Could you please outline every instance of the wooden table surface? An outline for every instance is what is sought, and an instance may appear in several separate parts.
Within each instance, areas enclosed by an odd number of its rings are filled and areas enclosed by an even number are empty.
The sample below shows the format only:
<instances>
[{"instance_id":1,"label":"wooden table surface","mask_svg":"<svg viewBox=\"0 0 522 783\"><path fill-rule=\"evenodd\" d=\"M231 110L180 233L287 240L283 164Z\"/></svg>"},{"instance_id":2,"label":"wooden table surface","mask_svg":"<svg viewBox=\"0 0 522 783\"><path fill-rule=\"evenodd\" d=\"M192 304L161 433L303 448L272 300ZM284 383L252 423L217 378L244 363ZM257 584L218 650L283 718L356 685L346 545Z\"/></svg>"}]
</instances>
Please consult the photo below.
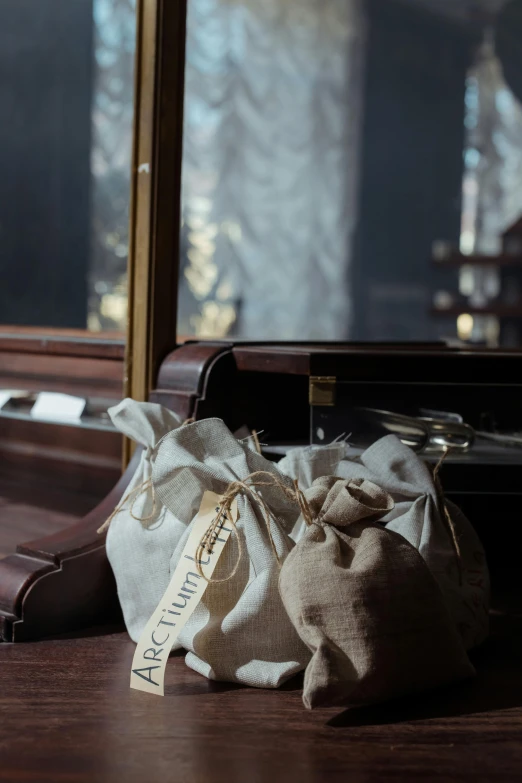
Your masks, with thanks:
<instances>
[{"instance_id":1,"label":"wooden table surface","mask_svg":"<svg viewBox=\"0 0 522 783\"><path fill-rule=\"evenodd\" d=\"M89 636L16 645L0 644L0 781L77 781L213 783L354 783L374 781L522 781L522 618L515 612L493 617L494 636L474 659L480 673L476 681L397 703L351 711L329 710L307 712L302 705L298 680L281 691L263 691L209 682L186 667L182 656L172 656L168 666L164 699L128 689L128 679L134 646L123 632L92 631Z\"/></svg>"}]
</instances>

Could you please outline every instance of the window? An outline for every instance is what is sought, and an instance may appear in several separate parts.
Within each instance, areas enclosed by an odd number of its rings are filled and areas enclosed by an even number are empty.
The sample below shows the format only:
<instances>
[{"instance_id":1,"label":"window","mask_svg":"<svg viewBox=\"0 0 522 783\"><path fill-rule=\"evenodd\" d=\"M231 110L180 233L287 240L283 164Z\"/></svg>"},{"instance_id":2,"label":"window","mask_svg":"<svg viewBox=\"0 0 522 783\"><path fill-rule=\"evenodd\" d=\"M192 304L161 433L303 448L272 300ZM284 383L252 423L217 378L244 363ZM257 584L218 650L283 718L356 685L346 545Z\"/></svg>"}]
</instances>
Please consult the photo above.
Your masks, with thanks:
<instances>
[{"instance_id":1,"label":"window","mask_svg":"<svg viewBox=\"0 0 522 783\"><path fill-rule=\"evenodd\" d=\"M128 215L133 117L133 73L135 42L135 0L0 0L0 8L0 231L1 243L0 254L0 323L8 325L89 329L93 331L124 331L126 316L126 272L128 248Z\"/></svg>"}]
</instances>

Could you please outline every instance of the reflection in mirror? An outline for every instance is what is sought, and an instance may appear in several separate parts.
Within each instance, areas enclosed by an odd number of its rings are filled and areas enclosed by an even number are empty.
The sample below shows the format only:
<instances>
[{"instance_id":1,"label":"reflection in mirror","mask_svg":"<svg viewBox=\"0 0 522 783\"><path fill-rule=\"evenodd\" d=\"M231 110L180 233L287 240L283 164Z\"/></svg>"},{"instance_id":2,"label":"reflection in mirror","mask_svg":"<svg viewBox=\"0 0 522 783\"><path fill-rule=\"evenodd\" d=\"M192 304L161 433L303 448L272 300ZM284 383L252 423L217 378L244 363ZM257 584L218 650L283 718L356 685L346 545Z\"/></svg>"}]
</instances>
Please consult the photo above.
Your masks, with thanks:
<instances>
[{"instance_id":1,"label":"reflection in mirror","mask_svg":"<svg viewBox=\"0 0 522 783\"><path fill-rule=\"evenodd\" d=\"M32 336L26 333L6 335L3 329L0 335L0 558L15 551L17 545L64 529L80 519L106 497L121 476L121 436L112 425L107 410L121 400L125 345L123 340L95 339L85 333L80 337L54 330L46 330L45 337Z\"/></svg>"},{"instance_id":2,"label":"reflection in mirror","mask_svg":"<svg viewBox=\"0 0 522 783\"><path fill-rule=\"evenodd\" d=\"M0 389L0 417L26 421L33 420L42 421L72 426L115 431L107 411L114 401L100 397L82 397L56 392L36 392Z\"/></svg>"},{"instance_id":3,"label":"reflection in mirror","mask_svg":"<svg viewBox=\"0 0 522 783\"><path fill-rule=\"evenodd\" d=\"M0 182L0 265L2 285L0 289L0 323L10 325L124 331L127 306L126 277L133 110L133 74L136 26L135 0L82 0L76 3L59 0L0 0L0 164L2 175Z\"/></svg>"},{"instance_id":4,"label":"reflection in mirror","mask_svg":"<svg viewBox=\"0 0 522 783\"><path fill-rule=\"evenodd\" d=\"M188 0L179 327L180 336L291 340L458 340L492 346L522 345L522 220L522 0L265 0Z\"/></svg>"},{"instance_id":5,"label":"reflection in mirror","mask_svg":"<svg viewBox=\"0 0 522 783\"><path fill-rule=\"evenodd\" d=\"M16 552L18 545L64 530L77 522L100 503L117 481L121 473L121 437L112 425L107 412L108 407L115 404L115 400L95 394L86 396L56 392L40 392L0 389L0 559Z\"/></svg>"}]
</instances>

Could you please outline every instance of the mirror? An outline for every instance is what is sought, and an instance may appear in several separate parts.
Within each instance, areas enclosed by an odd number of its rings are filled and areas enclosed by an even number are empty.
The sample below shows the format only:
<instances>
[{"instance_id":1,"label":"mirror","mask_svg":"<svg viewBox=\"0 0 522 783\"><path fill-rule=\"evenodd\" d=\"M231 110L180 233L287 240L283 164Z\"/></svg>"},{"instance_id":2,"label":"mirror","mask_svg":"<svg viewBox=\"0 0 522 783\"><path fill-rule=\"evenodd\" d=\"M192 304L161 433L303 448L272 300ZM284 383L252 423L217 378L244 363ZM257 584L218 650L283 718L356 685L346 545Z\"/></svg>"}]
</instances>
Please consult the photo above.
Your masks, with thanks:
<instances>
[{"instance_id":1,"label":"mirror","mask_svg":"<svg viewBox=\"0 0 522 783\"><path fill-rule=\"evenodd\" d=\"M264 0L188 0L183 169L181 253L178 332L181 337L269 340L458 341L490 346L514 347L522 345L522 95L521 0Z\"/></svg>"},{"instance_id":2,"label":"mirror","mask_svg":"<svg viewBox=\"0 0 522 783\"><path fill-rule=\"evenodd\" d=\"M107 496L121 474L121 437L107 417L107 408L121 400L124 374L124 342L127 308L127 273L136 37L136 0L0 0L0 415L0 557L12 555L20 544L68 529Z\"/></svg>"},{"instance_id":3,"label":"mirror","mask_svg":"<svg viewBox=\"0 0 522 783\"><path fill-rule=\"evenodd\" d=\"M125 331L127 304L127 284L126 280L133 117L133 77L136 28L135 0L0 0L0 266L2 285L0 289L0 323L9 327L47 327L116 332Z\"/></svg>"}]
</instances>

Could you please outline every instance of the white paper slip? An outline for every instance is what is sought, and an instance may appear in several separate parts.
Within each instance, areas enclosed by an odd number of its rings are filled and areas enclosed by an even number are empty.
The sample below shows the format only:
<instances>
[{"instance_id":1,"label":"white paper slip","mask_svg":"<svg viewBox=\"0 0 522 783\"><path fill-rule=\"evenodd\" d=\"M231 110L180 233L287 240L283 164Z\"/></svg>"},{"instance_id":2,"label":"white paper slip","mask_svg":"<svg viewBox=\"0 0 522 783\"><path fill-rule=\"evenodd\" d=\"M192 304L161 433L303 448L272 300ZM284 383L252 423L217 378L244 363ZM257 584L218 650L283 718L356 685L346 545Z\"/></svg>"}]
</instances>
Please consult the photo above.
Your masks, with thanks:
<instances>
[{"instance_id":1,"label":"white paper slip","mask_svg":"<svg viewBox=\"0 0 522 783\"><path fill-rule=\"evenodd\" d=\"M11 391L4 390L0 390L0 411L6 403L11 399L12 393Z\"/></svg>"},{"instance_id":2,"label":"white paper slip","mask_svg":"<svg viewBox=\"0 0 522 783\"><path fill-rule=\"evenodd\" d=\"M191 531L174 574L164 595L147 624L138 642L133 659L130 683L130 688L163 696L165 670L170 652L179 634L201 600L225 546L233 528L224 515L217 526L215 533L205 548L205 557L199 560L204 577L198 571L195 559L198 548L202 539L219 512L221 497L215 493L206 490L203 496L199 511L191 524ZM231 506L232 520L237 521L237 501L235 498Z\"/></svg>"},{"instance_id":3,"label":"white paper slip","mask_svg":"<svg viewBox=\"0 0 522 783\"><path fill-rule=\"evenodd\" d=\"M37 419L41 420L65 423L76 423L80 422L86 405L86 399L65 394L46 392L42 392L38 396L36 401L31 410L31 417Z\"/></svg>"}]
</instances>

